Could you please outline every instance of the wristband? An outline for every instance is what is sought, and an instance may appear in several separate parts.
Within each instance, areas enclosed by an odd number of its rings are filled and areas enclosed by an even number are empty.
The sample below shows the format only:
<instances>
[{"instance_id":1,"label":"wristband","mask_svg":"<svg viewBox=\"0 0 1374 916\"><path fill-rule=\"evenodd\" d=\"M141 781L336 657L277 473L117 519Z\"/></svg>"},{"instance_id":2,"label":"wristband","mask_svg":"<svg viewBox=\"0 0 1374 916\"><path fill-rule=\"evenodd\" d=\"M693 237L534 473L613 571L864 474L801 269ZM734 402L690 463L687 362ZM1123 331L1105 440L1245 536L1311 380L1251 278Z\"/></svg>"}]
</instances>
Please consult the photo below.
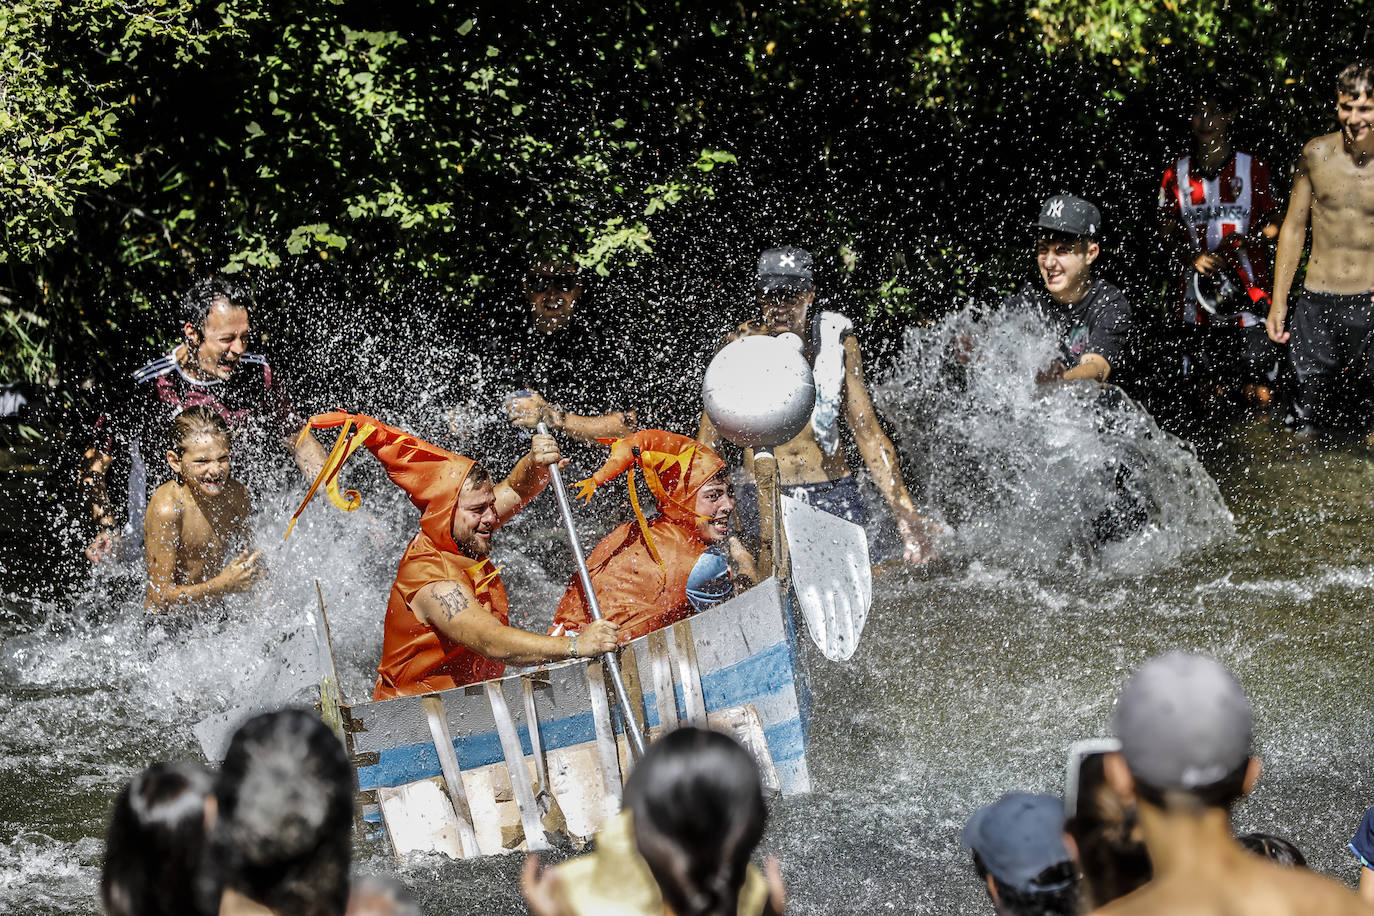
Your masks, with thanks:
<instances>
[{"instance_id":1,"label":"wristband","mask_svg":"<svg viewBox=\"0 0 1374 916\"><path fill-rule=\"evenodd\" d=\"M577 648L577 633L569 633L569 649L571 657L576 658L580 657Z\"/></svg>"}]
</instances>

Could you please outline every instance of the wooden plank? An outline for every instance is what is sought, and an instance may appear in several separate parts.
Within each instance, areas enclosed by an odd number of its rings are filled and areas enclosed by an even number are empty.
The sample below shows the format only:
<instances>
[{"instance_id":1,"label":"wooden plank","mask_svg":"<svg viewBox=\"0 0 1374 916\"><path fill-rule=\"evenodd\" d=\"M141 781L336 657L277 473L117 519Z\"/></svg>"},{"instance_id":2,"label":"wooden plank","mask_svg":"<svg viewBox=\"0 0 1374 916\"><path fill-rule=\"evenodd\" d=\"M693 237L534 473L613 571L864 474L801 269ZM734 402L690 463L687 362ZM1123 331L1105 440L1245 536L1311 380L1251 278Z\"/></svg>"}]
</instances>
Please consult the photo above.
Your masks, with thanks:
<instances>
[{"instance_id":1,"label":"wooden plank","mask_svg":"<svg viewBox=\"0 0 1374 916\"><path fill-rule=\"evenodd\" d=\"M671 640L669 646L669 654L677 670L677 678L683 689L685 714L689 724L706 728L707 714L690 619L684 619L671 626Z\"/></svg>"},{"instance_id":2,"label":"wooden plank","mask_svg":"<svg viewBox=\"0 0 1374 916\"><path fill-rule=\"evenodd\" d=\"M675 694L672 666L668 654L667 636L663 629L659 629L649 633L646 642L650 658L650 667L655 696L660 734L677 729L679 722Z\"/></svg>"},{"instance_id":3,"label":"wooden plank","mask_svg":"<svg viewBox=\"0 0 1374 916\"><path fill-rule=\"evenodd\" d=\"M605 680L604 665L599 661L591 661L584 666L592 710L596 737L596 748L599 760L604 792L605 816L610 818L619 811L622 792L622 780L615 738L610 717L609 702Z\"/></svg>"},{"instance_id":4,"label":"wooden plank","mask_svg":"<svg viewBox=\"0 0 1374 916\"><path fill-rule=\"evenodd\" d=\"M462 779L461 770L453 745L446 716L444 699L438 695L425 695L423 699L423 704L449 798L457 818L460 848L464 858L477 857L480 852Z\"/></svg>"},{"instance_id":5,"label":"wooden plank","mask_svg":"<svg viewBox=\"0 0 1374 916\"><path fill-rule=\"evenodd\" d=\"M485 686L510 779L514 797L518 807L527 845L530 850L541 850L551 848L542 825L539 811L531 785L521 744L502 689L502 680L488 681Z\"/></svg>"}]
</instances>

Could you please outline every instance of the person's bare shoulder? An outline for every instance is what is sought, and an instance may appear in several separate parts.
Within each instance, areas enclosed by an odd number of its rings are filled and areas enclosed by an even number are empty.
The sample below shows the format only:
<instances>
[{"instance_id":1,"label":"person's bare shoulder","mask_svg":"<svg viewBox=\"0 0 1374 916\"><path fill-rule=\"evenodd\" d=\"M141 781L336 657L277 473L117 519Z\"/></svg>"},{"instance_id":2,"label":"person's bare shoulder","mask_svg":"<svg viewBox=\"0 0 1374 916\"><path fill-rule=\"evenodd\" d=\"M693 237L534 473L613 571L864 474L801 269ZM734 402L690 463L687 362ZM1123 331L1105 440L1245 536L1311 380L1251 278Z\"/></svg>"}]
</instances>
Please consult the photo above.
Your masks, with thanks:
<instances>
[{"instance_id":1,"label":"person's bare shoulder","mask_svg":"<svg viewBox=\"0 0 1374 916\"><path fill-rule=\"evenodd\" d=\"M157 488L150 498L146 509L145 518L150 521L157 522L170 522L178 519L183 508L181 490L174 481L168 481Z\"/></svg>"},{"instance_id":2,"label":"person's bare shoulder","mask_svg":"<svg viewBox=\"0 0 1374 916\"><path fill-rule=\"evenodd\" d=\"M1342 151L1342 139L1340 131L1317 136L1308 141L1303 147L1302 156L1309 168L1317 166Z\"/></svg>"}]
</instances>

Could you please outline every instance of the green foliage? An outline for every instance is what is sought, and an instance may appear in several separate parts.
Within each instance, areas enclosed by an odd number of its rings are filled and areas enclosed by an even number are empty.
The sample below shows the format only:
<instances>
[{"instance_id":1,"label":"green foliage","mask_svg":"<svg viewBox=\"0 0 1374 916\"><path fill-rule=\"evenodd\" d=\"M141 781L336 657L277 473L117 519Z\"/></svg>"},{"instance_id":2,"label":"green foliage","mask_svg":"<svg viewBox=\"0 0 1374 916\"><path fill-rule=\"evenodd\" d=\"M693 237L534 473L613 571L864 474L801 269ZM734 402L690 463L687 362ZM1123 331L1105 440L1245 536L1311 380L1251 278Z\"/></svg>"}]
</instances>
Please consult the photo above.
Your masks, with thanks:
<instances>
[{"instance_id":1,"label":"green foliage","mask_svg":"<svg viewBox=\"0 0 1374 916\"><path fill-rule=\"evenodd\" d=\"M498 274L534 257L575 262L601 275L644 268L667 246L689 252L699 237L744 248L781 227L828 247L855 293L887 310L931 309L931 284L962 296L991 255L953 205L932 224L912 223L912 213L940 210L929 201L961 193L942 177L967 173L960 139L1002 125L1009 115L1060 105L1058 150L1103 149L1097 130L1107 123L1159 138L1143 107L1180 77L1179 63L1239 57L1279 103L1314 110L1325 60L1358 45L1369 4L1360 0L1295 37L1285 0L945 0L923 4L836 0L777 5L564 3L511 10L508 4L297 3L268 0L23 0L0 7L0 294L9 300L0 325L0 373L76 386L120 349L166 333L158 308L193 276L227 270L267 284L309 268L358 296L385 302L418 285L454 305L472 301ZM1311 43L1344 35L1324 57ZM1316 117L1279 128L1300 133Z\"/></svg>"}]
</instances>

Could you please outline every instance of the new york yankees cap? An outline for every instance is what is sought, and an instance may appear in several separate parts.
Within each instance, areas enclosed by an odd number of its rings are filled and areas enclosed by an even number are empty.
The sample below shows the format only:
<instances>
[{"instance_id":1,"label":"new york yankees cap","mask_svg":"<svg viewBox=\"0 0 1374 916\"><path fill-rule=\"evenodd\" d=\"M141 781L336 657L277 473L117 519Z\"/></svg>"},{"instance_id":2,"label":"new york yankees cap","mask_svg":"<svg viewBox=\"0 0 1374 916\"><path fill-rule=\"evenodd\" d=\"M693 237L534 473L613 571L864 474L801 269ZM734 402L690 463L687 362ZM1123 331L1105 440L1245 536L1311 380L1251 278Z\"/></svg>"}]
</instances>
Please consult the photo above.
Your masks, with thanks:
<instances>
[{"instance_id":1,"label":"new york yankees cap","mask_svg":"<svg viewBox=\"0 0 1374 916\"><path fill-rule=\"evenodd\" d=\"M1077 196L1060 193L1049 198L1043 204L1036 225L1037 227L1076 236L1093 238L1099 234L1101 227L1101 213L1095 205Z\"/></svg>"},{"instance_id":2,"label":"new york yankees cap","mask_svg":"<svg viewBox=\"0 0 1374 916\"><path fill-rule=\"evenodd\" d=\"M770 292L778 290L789 290L810 291L814 286L812 271L812 255L803 249L789 246L764 250L757 261L757 287L760 292Z\"/></svg>"},{"instance_id":3,"label":"new york yankees cap","mask_svg":"<svg viewBox=\"0 0 1374 916\"><path fill-rule=\"evenodd\" d=\"M1139 668L1120 693L1114 716L1114 730L1121 743L1121 752L1133 776L1158 790L1195 790L1213 786L1238 769L1251 755L1253 712L1243 689L1229 670L1214 659L1204 655L1175 652L1153 658Z\"/></svg>"}]
</instances>

